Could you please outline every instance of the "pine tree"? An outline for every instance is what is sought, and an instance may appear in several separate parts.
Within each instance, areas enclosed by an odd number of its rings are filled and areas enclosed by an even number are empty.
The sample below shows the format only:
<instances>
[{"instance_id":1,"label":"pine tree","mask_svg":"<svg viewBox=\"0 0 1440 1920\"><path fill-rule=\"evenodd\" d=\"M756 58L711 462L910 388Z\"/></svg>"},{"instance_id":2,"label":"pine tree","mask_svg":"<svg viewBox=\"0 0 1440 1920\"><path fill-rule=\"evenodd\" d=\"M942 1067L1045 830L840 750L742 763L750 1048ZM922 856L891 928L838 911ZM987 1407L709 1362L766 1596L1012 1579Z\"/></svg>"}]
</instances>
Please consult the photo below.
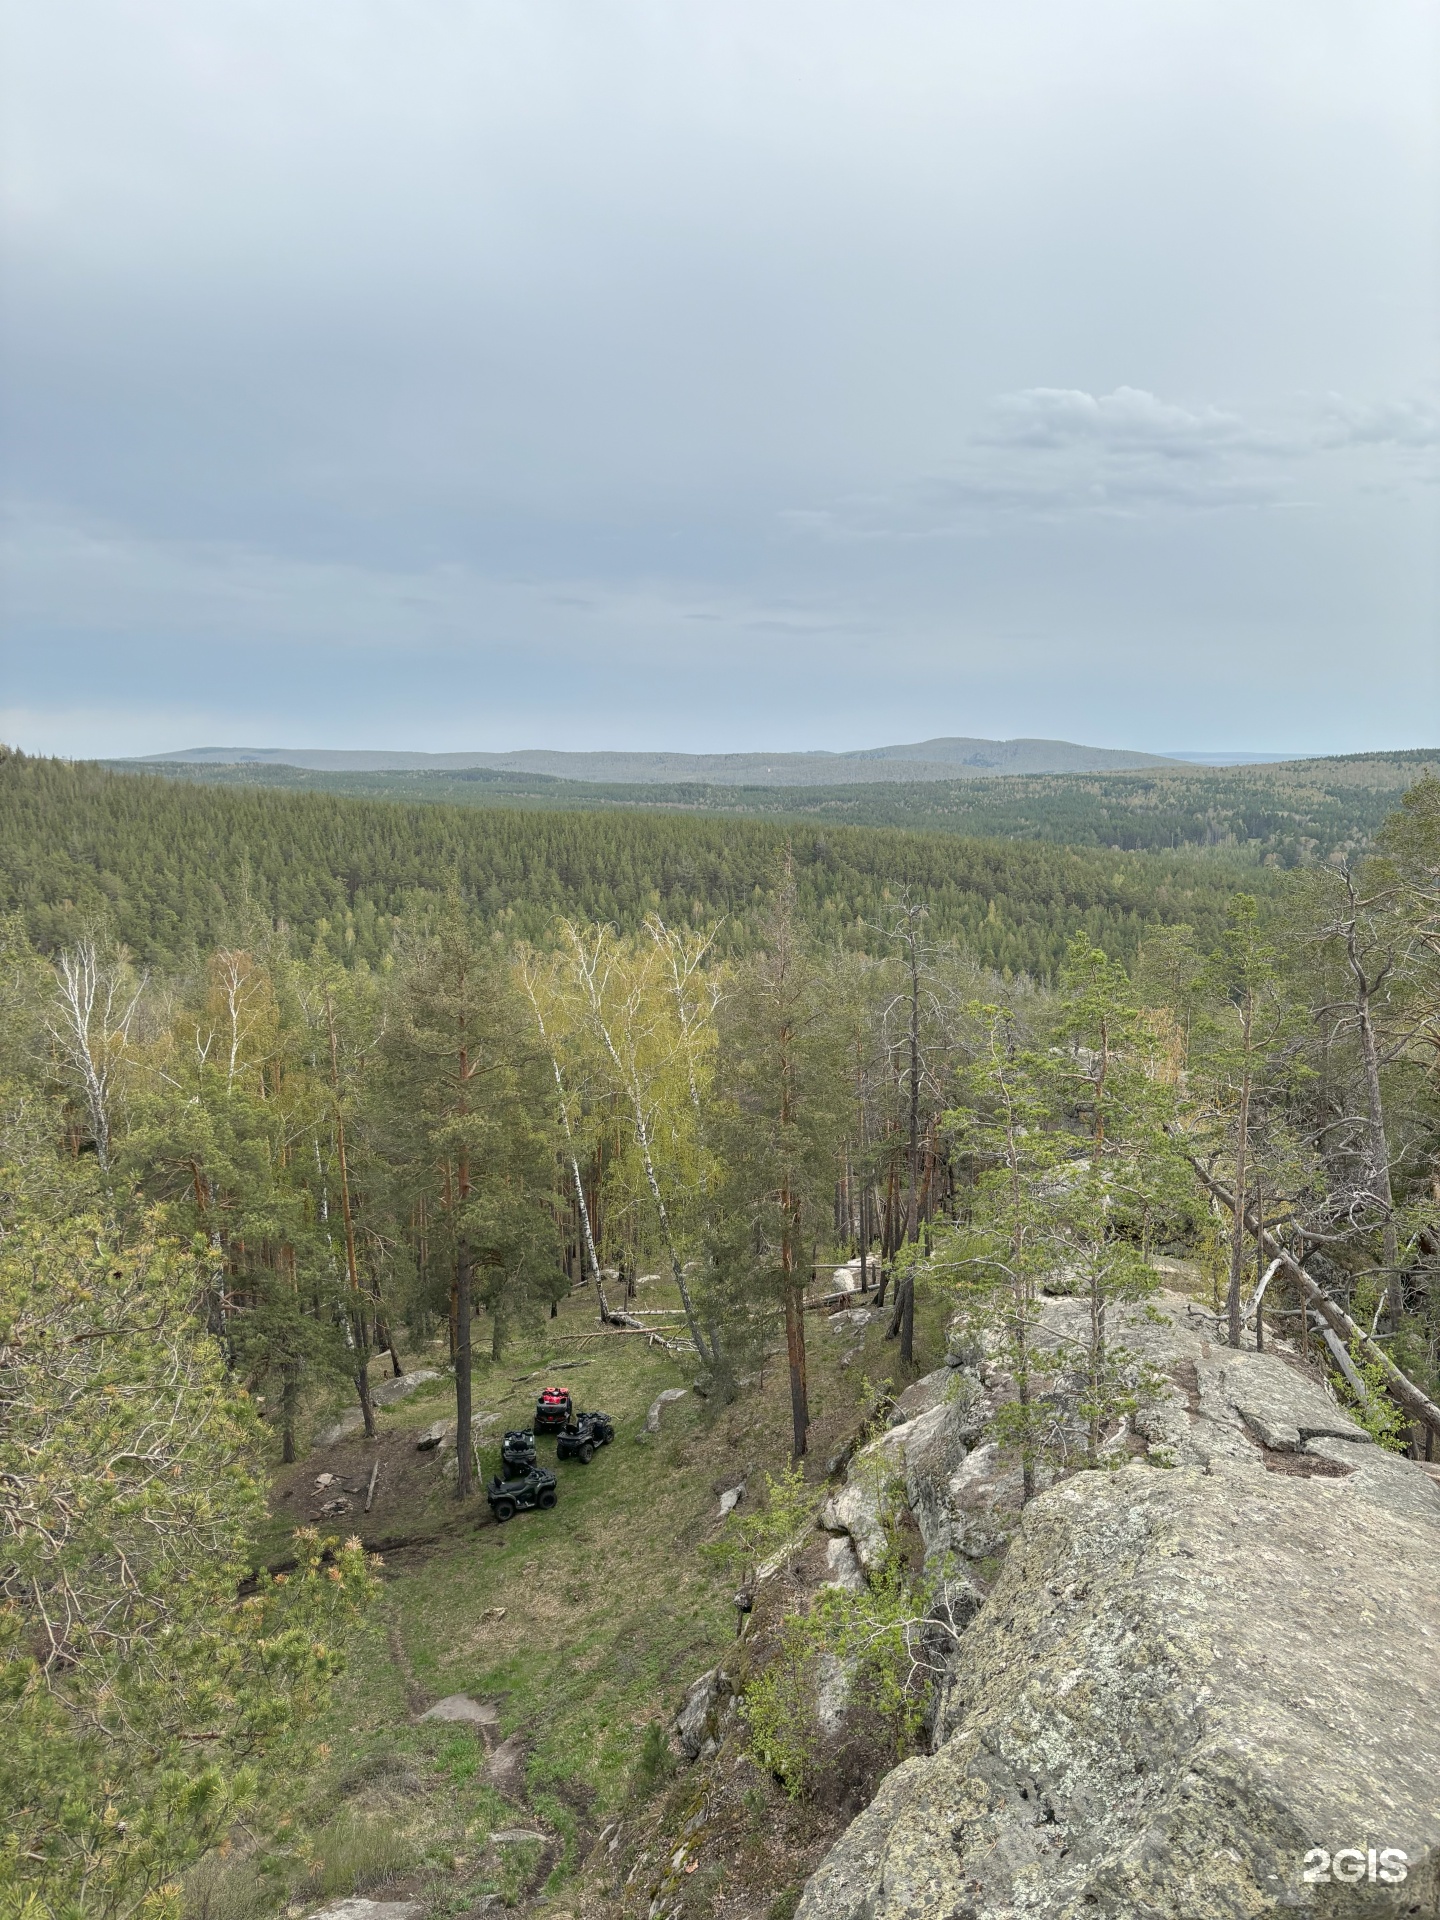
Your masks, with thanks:
<instances>
[{"instance_id":1,"label":"pine tree","mask_svg":"<svg viewBox=\"0 0 1440 1920\"><path fill-rule=\"evenodd\" d=\"M496 945L478 937L453 894L433 933L416 937L403 965L387 1039L387 1097L402 1118L392 1142L414 1169L417 1189L428 1194L444 1227L451 1263L460 1497L473 1489L471 1326L474 1309L482 1304L492 1315L492 1351L499 1356L506 1324L558 1296L566 1283L559 1263L552 1203L557 1169L557 1134L550 1063L535 1039L531 1014Z\"/></svg>"}]
</instances>

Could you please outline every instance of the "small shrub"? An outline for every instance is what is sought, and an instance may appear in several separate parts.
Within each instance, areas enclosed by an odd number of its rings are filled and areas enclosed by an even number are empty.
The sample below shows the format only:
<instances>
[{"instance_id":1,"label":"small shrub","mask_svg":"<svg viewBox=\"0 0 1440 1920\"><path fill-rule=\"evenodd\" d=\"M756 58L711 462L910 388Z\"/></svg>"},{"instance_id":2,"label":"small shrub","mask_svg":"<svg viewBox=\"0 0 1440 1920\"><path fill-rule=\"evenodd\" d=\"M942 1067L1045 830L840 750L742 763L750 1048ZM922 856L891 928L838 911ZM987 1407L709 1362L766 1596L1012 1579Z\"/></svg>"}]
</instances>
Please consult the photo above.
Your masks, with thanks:
<instances>
[{"instance_id":1,"label":"small shrub","mask_svg":"<svg viewBox=\"0 0 1440 1920\"><path fill-rule=\"evenodd\" d=\"M1410 1445L1409 1421L1401 1407L1389 1396L1384 1368L1375 1360L1368 1358L1357 1338L1351 1342L1350 1355L1365 1389L1363 1398L1355 1395L1346 1382L1340 1383L1344 1401L1356 1420L1379 1446L1392 1452L1405 1453Z\"/></svg>"},{"instance_id":2,"label":"small shrub","mask_svg":"<svg viewBox=\"0 0 1440 1920\"><path fill-rule=\"evenodd\" d=\"M674 1772L675 1763L661 1722L653 1721L646 1727L640 1751L631 1773L631 1791L638 1795L646 1794Z\"/></svg>"},{"instance_id":3,"label":"small shrub","mask_svg":"<svg viewBox=\"0 0 1440 1920\"><path fill-rule=\"evenodd\" d=\"M718 1539L701 1547L700 1556L723 1569L729 1576L750 1585L759 1566L805 1532L816 1507L816 1495L805 1483L803 1468L797 1465L775 1475L765 1474L765 1501L744 1515L733 1513L727 1520Z\"/></svg>"}]
</instances>

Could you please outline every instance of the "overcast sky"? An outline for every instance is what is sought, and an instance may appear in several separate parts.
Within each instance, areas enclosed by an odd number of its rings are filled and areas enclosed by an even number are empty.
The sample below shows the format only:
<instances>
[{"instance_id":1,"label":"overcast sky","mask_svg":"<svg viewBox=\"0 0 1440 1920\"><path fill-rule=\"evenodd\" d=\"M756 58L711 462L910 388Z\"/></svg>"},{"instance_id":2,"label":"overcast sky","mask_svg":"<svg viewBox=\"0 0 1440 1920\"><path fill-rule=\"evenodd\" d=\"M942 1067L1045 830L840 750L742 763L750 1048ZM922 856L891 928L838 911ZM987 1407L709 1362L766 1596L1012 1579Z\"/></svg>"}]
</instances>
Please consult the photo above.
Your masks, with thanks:
<instances>
[{"instance_id":1,"label":"overcast sky","mask_svg":"<svg viewBox=\"0 0 1440 1920\"><path fill-rule=\"evenodd\" d=\"M37 751L127 753L212 744L460 748L844 748L949 734L1057 736L1118 747L1343 750L1440 742L1437 29L1425 0L591 0L0 0L4 552L0 736Z\"/></svg>"}]
</instances>

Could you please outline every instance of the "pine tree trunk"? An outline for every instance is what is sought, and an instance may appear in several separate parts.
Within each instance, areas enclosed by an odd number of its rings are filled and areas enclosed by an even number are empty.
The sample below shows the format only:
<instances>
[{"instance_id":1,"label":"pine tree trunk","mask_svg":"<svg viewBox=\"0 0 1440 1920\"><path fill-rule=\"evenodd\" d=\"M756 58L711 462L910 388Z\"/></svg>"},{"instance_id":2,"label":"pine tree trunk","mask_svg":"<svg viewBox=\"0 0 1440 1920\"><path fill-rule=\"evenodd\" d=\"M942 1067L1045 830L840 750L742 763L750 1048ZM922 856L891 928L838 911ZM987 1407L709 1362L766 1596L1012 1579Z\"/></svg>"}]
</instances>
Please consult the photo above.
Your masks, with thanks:
<instances>
[{"instance_id":1,"label":"pine tree trunk","mask_svg":"<svg viewBox=\"0 0 1440 1920\"><path fill-rule=\"evenodd\" d=\"M1256 1189L1256 1273L1257 1285L1255 1323L1256 1352L1264 1351L1264 1314L1263 1301L1259 1289L1265 1267L1264 1248L1264 1196L1262 1183L1257 1172Z\"/></svg>"},{"instance_id":2,"label":"pine tree trunk","mask_svg":"<svg viewBox=\"0 0 1440 1920\"><path fill-rule=\"evenodd\" d=\"M377 1286L377 1310L375 1318L376 1341L380 1350L388 1354L392 1367L392 1378L403 1378L404 1369L397 1350L387 1317L384 1313Z\"/></svg>"},{"instance_id":3,"label":"pine tree trunk","mask_svg":"<svg viewBox=\"0 0 1440 1920\"><path fill-rule=\"evenodd\" d=\"M809 1419L808 1389L803 1301L792 1270L793 1249L788 1228L781 1254L784 1270L787 1353L792 1414L792 1456L798 1462L807 1452Z\"/></svg>"},{"instance_id":4,"label":"pine tree trunk","mask_svg":"<svg viewBox=\"0 0 1440 1920\"><path fill-rule=\"evenodd\" d=\"M456 1325L455 1366L457 1429L457 1496L463 1500L473 1492L472 1391L472 1345L471 1334L472 1312L472 1260L468 1241L462 1236L458 1244L456 1268Z\"/></svg>"},{"instance_id":5,"label":"pine tree trunk","mask_svg":"<svg viewBox=\"0 0 1440 1920\"><path fill-rule=\"evenodd\" d=\"M918 1236L919 1196L919 1040L918 1030L919 998L918 956L912 943L910 960L911 992L909 1043L908 1187L905 1240L913 1244Z\"/></svg>"},{"instance_id":6,"label":"pine tree trunk","mask_svg":"<svg viewBox=\"0 0 1440 1920\"><path fill-rule=\"evenodd\" d=\"M338 1049L332 1002L327 993L326 1006L331 1064L331 1080L336 1129L337 1161L340 1178L345 1250L357 1364L356 1382L366 1438L376 1438L375 1417L368 1376L369 1347L365 1313L358 1273L353 1216L348 1175L347 1145L343 1111L339 1096Z\"/></svg>"},{"instance_id":7,"label":"pine tree trunk","mask_svg":"<svg viewBox=\"0 0 1440 1920\"><path fill-rule=\"evenodd\" d=\"M1403 1291L1399 1266L1398 1247L1380 1071L1379 1045L1370 1014L1369 995L1363 992L1358 995L1360 1036L1370 1127L1370 1183L1383 1208L1382 1229L1382 1259L1386 1272L1386 1310L1391 1328L1398 1326L1403 1309Z\"/></svg>"},{"instance_id":8,"label":"pine tree trunk","mask_svg":"<svg viewBox=\"0 0 1440 1920\"><path fill-rule=\"evenodd\" d=\"M374 1439L376 1435L375 1414L368 1373L368 1362L364 1356L364 1351L362 1347L357 1352L355 1382L364 1425L364 1432L367 1438Z\"/></svg>"},{"instance_id":9,"label":"pine tree trunk","mask_svg":"<svg viewBox=\"0 0 1440 1920\"><path fill-rule=\"evenodd\" d=\"M1241 1291L1246 1254L1244 1214L1249 1175L1248 1154L1251 1093L1251 1062L1250 1055L1253 1009L1248 999L1242 1017L1245 1052L1239 1106L1236 1122L1235 1190L1241 1197L1241 1203L1232 1220L1230 1272L1227 1300L1228 1343L1237 1350L1241 1344Z\"/></svg>"},{"instance_id":10,"label":"pine tree trunk","mask_svg":"<svg viewBox=\"0 0 1440 1920\"><path fill-rule=\"evenodd\" d=\"M1028 1345L1022 1323L1017 1343L1018 1362L1015 1374L1017 1397L1022 1413L1022 1505L1028 1502L1035 1494L1035 1476L1029 1415L1031 1403L1031 1388L1028 1361Z\"/></svg>"},{"instance_id":11,"label":"pine tree trunk","mask_svg":"<svg viewBox=\"0 0 1440 1920\"><path fill-rule=\"evenodd\" d=\"M284 1365L282 1376L281 1409L282 1435L282 1464L293 1464L296 1459L296 1428L299 1400L299 1369L295 1361L287 1361Z\"/></svg>"}]
</instances>

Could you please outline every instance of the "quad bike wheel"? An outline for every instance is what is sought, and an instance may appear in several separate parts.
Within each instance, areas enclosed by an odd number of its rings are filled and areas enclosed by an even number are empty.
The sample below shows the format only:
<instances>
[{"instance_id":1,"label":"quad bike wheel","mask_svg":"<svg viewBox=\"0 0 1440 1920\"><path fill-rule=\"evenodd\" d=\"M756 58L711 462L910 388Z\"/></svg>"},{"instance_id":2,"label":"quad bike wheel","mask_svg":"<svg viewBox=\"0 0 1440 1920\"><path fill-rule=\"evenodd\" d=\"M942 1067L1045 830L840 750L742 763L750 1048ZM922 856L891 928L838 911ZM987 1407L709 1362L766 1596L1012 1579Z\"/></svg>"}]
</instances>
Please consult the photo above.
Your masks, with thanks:
<instances>
[{"instance_id":1,"label":"quad bike wheel","mask_svg":"<svg viewBox=\"0 0 1440 1920\"><path fill-rule=\"evenodd\" d=\"M578 1458L581 1464L587 1465L591 1462L594 1452L593 1445L587 1441L581 1445L578 1451Z\"/></svg>"},{"instance_id":2,"label":"quad bike wheel","mask_svg":"<svg viewBox=\"0 0 1440 1920\"><path fill-rule=\"evenodd\" d=\"M546 1489L538 1494L536 1501L537 1507L543 1510L553 1509L557 1503L557 1495L553 1489Z\"/></svg>"},{"instance_id":3,"label":"quad bike wheel","mask_svg":"<svg viewBox=\"0 0 1440 1920\"><path fill-rule=\"evenodd\" d=\"M513 1518L517 1510L515 1504L508 1500L500 1500L495 1502L492 1510L496 1521L501 1523L506 1522Z\"/></svg>"}]
</instances>

